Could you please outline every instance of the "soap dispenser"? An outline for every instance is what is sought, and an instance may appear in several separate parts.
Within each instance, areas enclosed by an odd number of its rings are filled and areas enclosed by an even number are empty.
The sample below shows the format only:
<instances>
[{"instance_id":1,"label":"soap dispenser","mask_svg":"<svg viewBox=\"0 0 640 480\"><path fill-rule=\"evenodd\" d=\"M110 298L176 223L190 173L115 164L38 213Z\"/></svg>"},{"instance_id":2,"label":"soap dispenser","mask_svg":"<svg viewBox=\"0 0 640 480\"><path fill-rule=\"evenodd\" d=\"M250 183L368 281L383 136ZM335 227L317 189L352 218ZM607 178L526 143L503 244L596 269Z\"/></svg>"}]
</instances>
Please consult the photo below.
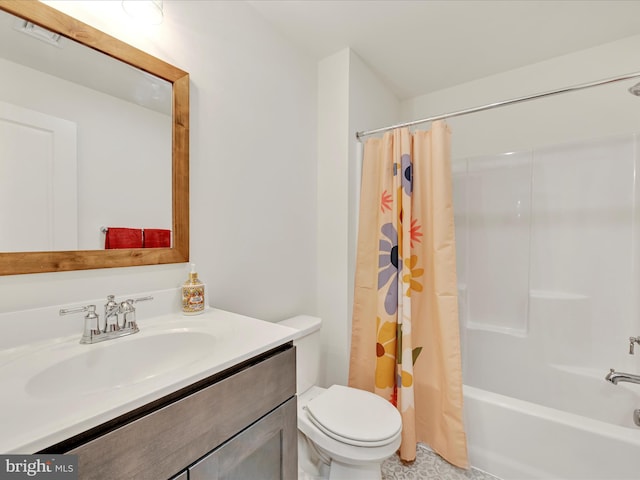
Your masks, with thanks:
<instances>
[{"instance_id":1,"label":"soap dispenser","mask_svg":"<svg viewBox=\"0 0 640 480\"><path fill-rule=\"evenodd\" d=\"M184 315L196 315L205 311L205 286L198 278L195 268L195 264L191 263L191 271L189 274L189 279L182 285L182 310Z\"/></svg>"}]
</instances>

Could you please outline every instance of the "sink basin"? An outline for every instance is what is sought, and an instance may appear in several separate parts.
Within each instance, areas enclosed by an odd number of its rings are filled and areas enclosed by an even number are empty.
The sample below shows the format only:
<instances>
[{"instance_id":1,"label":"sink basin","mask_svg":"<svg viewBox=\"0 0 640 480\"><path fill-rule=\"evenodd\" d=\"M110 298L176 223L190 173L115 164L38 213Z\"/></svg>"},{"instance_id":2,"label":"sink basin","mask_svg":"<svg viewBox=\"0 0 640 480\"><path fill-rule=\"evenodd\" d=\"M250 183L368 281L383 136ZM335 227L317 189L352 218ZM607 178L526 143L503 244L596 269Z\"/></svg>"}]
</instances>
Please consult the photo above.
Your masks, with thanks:
<instances>
[{"instance_id":1,"label":"sink basin","mask_svg":"<svg viewBox=\"0 0 640 480\"><path fill-rule=\"evenodd\" d=\"M130 386L179 369L195 362L211 353L215 345L215 337L208 333L193 331L166 331L149 335L138 334L97 344L79 347L86 350L72 356L62 355L60 359L51 364L51 359L47 362L48 366L30 378L25 385L26 392L34 397L47 398L66 396L76 397Z\"/></svg>"}]
</instances>

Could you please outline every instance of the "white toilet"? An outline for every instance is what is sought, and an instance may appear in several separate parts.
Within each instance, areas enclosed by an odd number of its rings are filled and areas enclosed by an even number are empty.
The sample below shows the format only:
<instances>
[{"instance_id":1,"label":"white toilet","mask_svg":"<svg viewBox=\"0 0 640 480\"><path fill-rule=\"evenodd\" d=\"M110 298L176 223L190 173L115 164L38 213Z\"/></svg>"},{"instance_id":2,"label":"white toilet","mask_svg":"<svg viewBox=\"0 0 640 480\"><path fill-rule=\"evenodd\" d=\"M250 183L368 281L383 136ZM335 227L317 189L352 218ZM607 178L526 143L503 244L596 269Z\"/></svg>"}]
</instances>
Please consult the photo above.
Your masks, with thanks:
<instances>
[{"instance_id":1,"label":"white toilet","mask_svg":"<svg viewBox=\"0 0 640 480\"><path fill-rule=\"evenodd\" d=\"M320 318L302 315L284 320L279 323L299 331L294 340L297 353L298 435L299 479L362 480L381 480L381 463L395 453L400 446L402 421L400 414L392 404L373 393L335 384L326 390L315 385L318 379L320 352Z\"/></svg>"}]
</instances>

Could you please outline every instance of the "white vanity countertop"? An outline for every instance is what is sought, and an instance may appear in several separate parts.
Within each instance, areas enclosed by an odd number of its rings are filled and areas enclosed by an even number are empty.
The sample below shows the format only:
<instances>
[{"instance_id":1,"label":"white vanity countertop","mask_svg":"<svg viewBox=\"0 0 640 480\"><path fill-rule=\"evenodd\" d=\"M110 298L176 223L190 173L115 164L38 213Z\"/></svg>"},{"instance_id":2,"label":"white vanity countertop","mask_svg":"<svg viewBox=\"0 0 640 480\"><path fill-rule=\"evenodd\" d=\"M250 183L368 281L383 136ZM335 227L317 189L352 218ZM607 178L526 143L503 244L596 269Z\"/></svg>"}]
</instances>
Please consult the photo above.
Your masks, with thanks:
<instances>
[{"instance_id":1,"label":"white vanity countertop","mask_svg":"<svg viewBox=\"0 0 640 480\"><path fill-rule=\"evenodd\" d=\"M178 313L160 316L140 322L140 333L91 345L79 345L80 329L73 336L0 350L0 453L33 453L103 423L292 340L296 331L284 326L216 309L211 309L198 316L184 316ZM103 369L106 358L110 366L113 357L113 370L99 376L87 374L96 365ZM125 381L120 383L119 372L127 372Z\"/></svg>"}]
</instances>

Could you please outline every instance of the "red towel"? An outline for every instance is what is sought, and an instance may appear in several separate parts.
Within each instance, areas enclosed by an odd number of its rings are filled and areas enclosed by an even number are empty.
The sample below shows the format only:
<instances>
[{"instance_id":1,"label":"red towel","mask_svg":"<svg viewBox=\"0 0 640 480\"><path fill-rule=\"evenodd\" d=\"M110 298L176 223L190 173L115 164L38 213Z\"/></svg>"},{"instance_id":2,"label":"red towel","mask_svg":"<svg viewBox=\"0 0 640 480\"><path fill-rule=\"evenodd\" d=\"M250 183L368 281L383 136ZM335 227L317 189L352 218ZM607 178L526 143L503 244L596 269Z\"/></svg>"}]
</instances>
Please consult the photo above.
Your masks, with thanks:
<instances>
[{"instance_id":1,"label":"red towel","mask_svg":"<svg viewBox=\"0 0 640 480\"><path fill-rule=\"evenodd\" d=\"M144 229L144 237L143 248L171 248L171 231L164 229Z\"/></svg>"},{"instance_id":2,"label":"red towel","mask_svg":"<svg viewBox=\"0 0 640 480\"><path fill-rule=\"evenodd\" d=\"M138 248L142 248L143 242L142 229L123 228L109 227L105 235L105 249L119 249Z\"/></svg>"}]
</instances>

